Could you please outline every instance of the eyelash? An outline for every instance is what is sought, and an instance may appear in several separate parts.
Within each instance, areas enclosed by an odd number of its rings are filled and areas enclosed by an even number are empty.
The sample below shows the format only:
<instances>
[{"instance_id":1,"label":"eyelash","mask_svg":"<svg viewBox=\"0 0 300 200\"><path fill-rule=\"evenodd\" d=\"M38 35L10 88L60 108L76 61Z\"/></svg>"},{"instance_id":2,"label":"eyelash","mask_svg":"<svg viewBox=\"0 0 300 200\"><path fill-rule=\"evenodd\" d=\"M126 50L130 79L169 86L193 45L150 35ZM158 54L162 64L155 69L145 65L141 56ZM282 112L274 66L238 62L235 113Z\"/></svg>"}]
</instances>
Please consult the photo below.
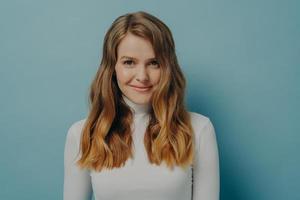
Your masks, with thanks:
<instances>
[{"instance_id":1,"label":"eyelash","mask_svg":"<svg viewBox=\"0 0 300 200\"><path fill-rule=\"evenodd\" d=\"M131 60L127 60L123 62L123 64L128 65L128 62L132 63L134 61ZM129 65L130 65L130 64L129 63Z\"/></svg>"},{"instance_id":2,"label":"eyelash","mask_svg":"<svg viewBox=\"0 0 300 200\"><path fill-rule=\"evenodd\" d=\"M131 65L133 62L132 60L127 60L122 63L126 65ZM150 62L151 64L156 63L154 65L158 66L158 62L156 61L152 61ZM131 64L129 64L130 62ZM129 62L129 63L128 64L128 62Z\"/></svg>"}]
</instances>

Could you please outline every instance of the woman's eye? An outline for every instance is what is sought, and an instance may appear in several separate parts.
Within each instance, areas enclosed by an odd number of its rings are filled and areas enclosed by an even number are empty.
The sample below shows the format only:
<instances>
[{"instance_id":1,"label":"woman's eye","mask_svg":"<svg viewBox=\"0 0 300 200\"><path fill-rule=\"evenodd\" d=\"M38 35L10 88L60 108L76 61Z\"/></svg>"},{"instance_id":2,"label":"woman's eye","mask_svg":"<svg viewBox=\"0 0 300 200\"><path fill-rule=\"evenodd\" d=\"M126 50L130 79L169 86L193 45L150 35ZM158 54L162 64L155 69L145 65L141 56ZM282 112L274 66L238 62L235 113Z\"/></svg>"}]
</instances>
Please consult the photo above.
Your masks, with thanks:
<instances>
[{"instance_id":1,"label":"woman's eye","mask_svg":"<svg viewBox=\"0 0 300 200\"><path fill-rule=\"evenodd\" d=\"M128 65L132 65L133 63L133 61L131 60L127 60L123 62L123 64Z\"/></svg>"},{"instance_id":2,"label":"woman's eye","mask_svg":"<svg viewBox=\"0 0 300 200\"><path fill-rule=\"evenodd\" d=\"M156 61L151 61L150 64L156 66L158 66L158 62Z\"/></svg>"}]
</instances>

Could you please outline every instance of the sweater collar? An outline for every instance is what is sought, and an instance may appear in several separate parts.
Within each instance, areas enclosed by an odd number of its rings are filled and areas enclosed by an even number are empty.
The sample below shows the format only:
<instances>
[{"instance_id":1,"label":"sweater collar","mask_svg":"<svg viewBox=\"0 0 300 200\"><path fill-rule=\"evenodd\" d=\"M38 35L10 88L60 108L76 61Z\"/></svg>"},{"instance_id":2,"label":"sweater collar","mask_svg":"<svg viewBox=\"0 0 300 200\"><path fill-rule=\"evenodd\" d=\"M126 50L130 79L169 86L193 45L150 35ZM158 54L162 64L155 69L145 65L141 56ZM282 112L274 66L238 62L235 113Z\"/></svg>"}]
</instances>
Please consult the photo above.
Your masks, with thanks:
<instances>
[{"instance_id":1,"label":"sweater collar","mask_svg":"<svg viewBox=\"0 0 300 200\"><path fill-rule=\"evenodd\" d=\"M127 97L123 94L122 95L122 96L125 102L131 109L134 113L135 114L148 114L150 110L150 103L144 104L138 104L134 102Z\"/></svg>"}]
</instances>

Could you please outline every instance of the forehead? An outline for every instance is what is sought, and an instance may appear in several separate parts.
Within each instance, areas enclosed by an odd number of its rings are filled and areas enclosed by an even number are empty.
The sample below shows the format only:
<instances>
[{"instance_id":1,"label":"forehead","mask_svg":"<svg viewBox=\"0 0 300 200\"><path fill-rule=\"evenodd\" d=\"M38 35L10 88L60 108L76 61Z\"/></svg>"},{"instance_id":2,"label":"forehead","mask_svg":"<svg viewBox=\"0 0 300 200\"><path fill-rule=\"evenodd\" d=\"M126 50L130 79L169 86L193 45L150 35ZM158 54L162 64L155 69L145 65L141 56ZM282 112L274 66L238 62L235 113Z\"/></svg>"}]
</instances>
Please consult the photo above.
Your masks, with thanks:
<instances>
[{"instance_id":1,"label":"forehead","mask_svg":"<svg viewBox=\"0 0 300 200\"><path fill-rule=\"evenodd\" d=\"M118 59L119 59L124 56L135 57L133 58L142 59L147 59L155 57L155 53L152 45L150 41L138 36L134 35L130 33L127 33L127 34L121 41L118 47L117 53L118 55Z\"/></svg>"}]
</instances>

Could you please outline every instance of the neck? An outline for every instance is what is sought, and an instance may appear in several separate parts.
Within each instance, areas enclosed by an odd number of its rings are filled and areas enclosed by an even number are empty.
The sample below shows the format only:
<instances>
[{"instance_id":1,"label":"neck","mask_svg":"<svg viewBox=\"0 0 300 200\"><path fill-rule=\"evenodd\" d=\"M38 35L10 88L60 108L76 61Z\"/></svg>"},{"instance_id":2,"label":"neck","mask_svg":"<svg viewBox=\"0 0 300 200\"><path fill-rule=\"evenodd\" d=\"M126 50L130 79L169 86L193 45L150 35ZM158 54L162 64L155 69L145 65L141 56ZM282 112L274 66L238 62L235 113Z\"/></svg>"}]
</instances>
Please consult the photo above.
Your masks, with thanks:
<instances>
[{"instance_id":1,"label":"neck","mask_svg":"<svg viewBox=\"0 0 300 200\"><path fill-rule=\"evenodd\" d=\"M122 96L125 102L130 108L134 113L135 114L148 114L150 110L150 103L144 104L138 104L134 102L124 95L122 93Z\"/></svg>"}]
</instances>

